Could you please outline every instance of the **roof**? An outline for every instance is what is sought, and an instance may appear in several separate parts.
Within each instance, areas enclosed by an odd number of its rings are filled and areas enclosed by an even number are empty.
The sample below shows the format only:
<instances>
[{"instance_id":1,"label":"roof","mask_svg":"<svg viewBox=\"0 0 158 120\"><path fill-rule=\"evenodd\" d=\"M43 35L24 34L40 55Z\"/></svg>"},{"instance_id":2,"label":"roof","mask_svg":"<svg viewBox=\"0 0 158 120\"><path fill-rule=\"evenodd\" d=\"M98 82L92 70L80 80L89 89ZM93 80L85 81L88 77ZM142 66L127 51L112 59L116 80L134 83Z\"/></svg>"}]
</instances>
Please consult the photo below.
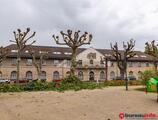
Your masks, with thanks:
<instances>
[{"instance_id":1,"label":"roof","mask_svg":"<svg viewBox=\"0 0 158 120\"><path fill-rule=\"evenodd\" d=\"M63 47L49 46L40 46L30 45L32 46L27 46L22 52L21 57L24 58L31 58L31 55L27 52L25 52L29 49L30 49L39 53L40 52L47 52L49 60L50 59L71 59L71 52L72 54L71 48L67 47ZM136 56L132 58L129 59L129 61L152 61L154 57L151 56L140 51L134 51L136 54ZM112 50L110 49L95 49L99 52L104 55L112 55ZM17 46L15 44L11 44L11 45L5 47L10 51L15 50L17 50ZM16 58L17 56L17 52L10 52L7 57L12 58ZM85 50L89 48L80 48L77 50L77 54L79 54ZM115 60L112 56L111 59L111 60ZM124 51L120 50L121 53L124 53L122 52Z\"/></svg>"}]
</instances>

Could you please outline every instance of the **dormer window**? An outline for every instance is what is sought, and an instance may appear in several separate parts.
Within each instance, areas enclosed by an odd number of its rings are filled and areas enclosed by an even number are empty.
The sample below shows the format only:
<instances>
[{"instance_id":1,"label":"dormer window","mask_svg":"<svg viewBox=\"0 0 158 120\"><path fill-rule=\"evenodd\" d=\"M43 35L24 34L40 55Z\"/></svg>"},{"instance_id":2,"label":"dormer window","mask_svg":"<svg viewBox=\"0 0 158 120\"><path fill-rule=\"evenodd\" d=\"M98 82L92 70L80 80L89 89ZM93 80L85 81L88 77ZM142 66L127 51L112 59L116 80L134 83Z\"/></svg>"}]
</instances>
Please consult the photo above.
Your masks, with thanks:
<instances>
[{"instance_id":1,"label":"dormer window","mask_svg":"<svg viewBox=\"0 0 158 120\"><path fill-rule=\"evenodd\" d=\"M26 50L25 53L28 53L30 51Z\"/></svg>"},{"instance_id":2,"label":"dormer window","mask_svg":"<svg viewBox=\"0 0 158 120\"><path fill-rule=\"evenodd\" d=\"M142 55L139 57L146 58L148 56Z\"/></svg>"},{"instance_id":3,"label":"dormer window","mask_svg":"<svg viewBox=\"0 0 158 120\"><path fill-rule=\"evenodd\" d=\"M61 52L53 52L53 54L61 54Z\"/></svg>"},{"instance_id":4,"label":"dormer window","mask_svg":"<svg viewBox=\"0 0 158 120\"><path fill-rule=\"evenodd\" d=\"M17 53L19 51L17 50L11 50L11 52Z\"/></svg>"},{"instance_id":5,"label":"dormer window","mask_svg":"<svg viewBox=\"0 0 158 120\"><path fill-rule=\"evenodd\" d=\"M49 52L46 51L39 51L40 54L45 54Z\"/></svg>"},{"instance_id":6,"label":"dormer window","mask_svg":"<svg viewBox=\"0 0 158 120\"><path fill-rule=\"evenodd\" d=\"M63 54L68 55L72 55L72 53L70 52L66 52Z\"/></svg>"}]
</instances>

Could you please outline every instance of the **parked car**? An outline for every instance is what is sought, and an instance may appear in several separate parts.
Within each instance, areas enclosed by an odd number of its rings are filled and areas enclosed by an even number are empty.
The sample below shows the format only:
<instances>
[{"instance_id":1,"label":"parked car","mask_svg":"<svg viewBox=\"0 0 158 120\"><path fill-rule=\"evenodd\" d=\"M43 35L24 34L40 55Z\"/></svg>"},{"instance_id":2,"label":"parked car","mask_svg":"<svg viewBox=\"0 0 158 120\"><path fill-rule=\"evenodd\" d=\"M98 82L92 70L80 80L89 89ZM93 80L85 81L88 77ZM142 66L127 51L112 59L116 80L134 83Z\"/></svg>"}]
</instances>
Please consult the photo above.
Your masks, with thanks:
<instances>
[{"instance_id":1,"label":"parked car","mask_svg":"<svg viewBox=\"0 0 158 120\"><path fill-rule=\"evenodd\" d=\"M0 78L0 83L10 83L10 80L4 78Z\"/></svg>"},{"instance_id":2,"label":"parked car","mask_svg":"<svg viewBox=\"0 0 158 120\"><path fill-rule=\"evenodd\" d=\"M134 76L128 76L128 80L136 80L136 77Z\"/></svg>"}]
</instances>

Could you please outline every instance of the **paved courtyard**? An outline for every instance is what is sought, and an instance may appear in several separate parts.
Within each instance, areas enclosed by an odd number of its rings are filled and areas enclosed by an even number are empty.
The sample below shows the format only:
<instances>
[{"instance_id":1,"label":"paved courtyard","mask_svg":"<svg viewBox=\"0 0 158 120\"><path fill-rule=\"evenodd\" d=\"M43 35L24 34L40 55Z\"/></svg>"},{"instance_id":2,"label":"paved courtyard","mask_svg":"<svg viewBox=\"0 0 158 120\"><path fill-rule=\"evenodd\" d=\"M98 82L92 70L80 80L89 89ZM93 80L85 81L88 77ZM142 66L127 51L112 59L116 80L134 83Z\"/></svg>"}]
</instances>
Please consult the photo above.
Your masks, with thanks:
<instances>
[{"instance_id":1,"label":"paved courtyard","mask_svg":"<svg viewBox=\"0 0 158 120\"><path fill-rule=\"evenodd\" d=\"M143 92L133 90L138 87L129 87L130 90L126 92L124 87L109 87L101 90L100 89L96 90L84 90L76 92L70 91L64 93L50 92L35 92L13 93L0 93L0 120L106 120L109 118L112 120L119 120L119 113L123 112L135 114L140 113L142 114L147 113L153 113L158 114L158 104L156 101L156 94L152 93L146 94Z\"/></svg>"}]
</instances>

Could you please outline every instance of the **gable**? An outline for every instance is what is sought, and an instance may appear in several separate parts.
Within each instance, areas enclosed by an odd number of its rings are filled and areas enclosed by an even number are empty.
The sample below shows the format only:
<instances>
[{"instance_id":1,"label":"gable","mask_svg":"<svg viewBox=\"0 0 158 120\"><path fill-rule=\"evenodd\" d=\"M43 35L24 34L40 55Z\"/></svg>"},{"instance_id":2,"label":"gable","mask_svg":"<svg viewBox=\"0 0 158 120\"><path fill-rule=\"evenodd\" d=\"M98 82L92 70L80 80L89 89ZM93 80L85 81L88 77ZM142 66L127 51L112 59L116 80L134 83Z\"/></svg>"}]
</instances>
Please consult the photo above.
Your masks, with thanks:
<instances>
[{"instance_id":1,"label":"gable","mask_svg":"<svg viewBox=\"0 0 158 120\"><path fill-rule=\"evenodd\" d=\"M87 49L83 51L79 54L77 56L77 60L87 61L87 62L92 59L94 62L97 62L101 60L101 57L104 57L104 55L98 51L93 48L87 48Z\"/></svg>"}]
</instances>

